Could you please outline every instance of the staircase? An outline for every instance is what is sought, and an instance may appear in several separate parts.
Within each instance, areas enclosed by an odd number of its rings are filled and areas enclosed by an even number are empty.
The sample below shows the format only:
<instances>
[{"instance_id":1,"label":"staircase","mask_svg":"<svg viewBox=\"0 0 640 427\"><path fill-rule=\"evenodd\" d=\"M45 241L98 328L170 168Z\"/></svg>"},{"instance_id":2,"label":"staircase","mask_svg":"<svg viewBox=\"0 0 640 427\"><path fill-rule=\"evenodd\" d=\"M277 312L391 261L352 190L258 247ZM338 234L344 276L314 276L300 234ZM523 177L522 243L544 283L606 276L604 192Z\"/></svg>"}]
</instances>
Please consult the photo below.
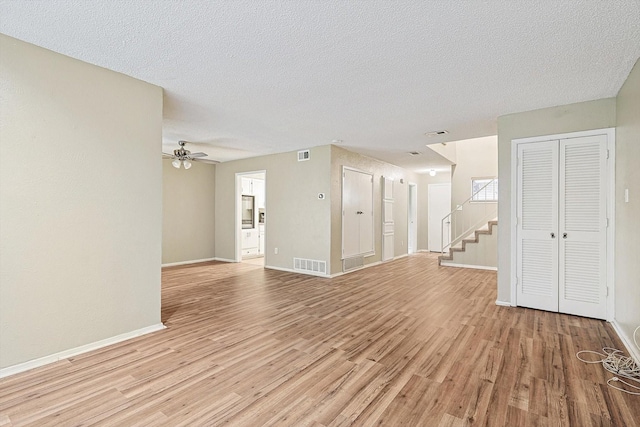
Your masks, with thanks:
<instances>
[{"instance_id":1,"label":"staircase","mask_svg":"<svg viewBox=\"0 0 640 427\"><path fill-rule=\"evenodd\" d=\"M476 230L463 239L457 244L448 248L448 254L444 254L438 257L438 263L442 266L463 267L493 270L497 270L497 220L491 220L486 223L486 226Z\"/></svg>"}]
</instances>

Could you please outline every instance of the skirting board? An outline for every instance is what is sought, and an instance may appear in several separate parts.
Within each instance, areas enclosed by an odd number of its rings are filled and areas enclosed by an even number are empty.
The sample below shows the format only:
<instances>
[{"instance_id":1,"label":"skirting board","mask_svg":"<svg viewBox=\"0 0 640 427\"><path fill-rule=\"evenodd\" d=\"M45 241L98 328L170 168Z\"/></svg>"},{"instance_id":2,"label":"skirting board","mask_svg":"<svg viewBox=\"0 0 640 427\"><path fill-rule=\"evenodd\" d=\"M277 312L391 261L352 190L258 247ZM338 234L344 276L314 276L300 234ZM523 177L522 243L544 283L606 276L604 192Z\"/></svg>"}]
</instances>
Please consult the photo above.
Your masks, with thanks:
<instances>
[{"instance_id":1,"label":"skirting board","mask_svg":"<svg viewBox=\"0 0 640 427\"><path fill-rule=\"evenodd\" d=\"M636 362L636 363L640 364L640 350L635 345L633 338L633 336L629 337L624 334L619 324L615 321L610 322L614 330L626 348L626 349L629 354Z\"/></svg>"},{"instance_id":2,"label":"skirting board","mask_svg":"<svg viewBox=\"0 0 640 427\"><path fill-rule=\"evenodd\" d=\"M269 269L287 272L306 275L325 278L330 278L334 276L332 276L325 274L316 273L291 269L287 268L277 267L265 265L264 267L265 269Z\"/></svg>"},{"instance_id":3,"label":"skirting board","mask_svg":"<svg viewBox=\"0 0 640 427\"><path fill-rule=\"evenodd\" d=\"M219 260L216 258L207 258L205 259L191 260L178 262L161 264L161 267L168 267L184 265L199 263L213 261Z\"/></svg>"},{"instance_id":4,"label":"skirting board","mask_svg":"<svg viewBox=\"0 0 640 427\"><path fill-rule=\"evenodd\" d=\"M497 271L497 267L485 266L469 265L465 264L447 263L443 263L442 266L451 267L465 268L476 269L484 270Z\"/></svg>"},{"instance_id":5,"label":"skirting board","mask_svg":"<svg viewBox=\"0 0 640 427\"><path fill-rule=\"evenodd\" d=\"M381 261L377 261L377 262L366 264L360 268L354 269L347 272L340 272L332 275L318 274L290 269L286 268L270 266L266 265L263 267L266 269L271 269L275 270L288 272L308 275L325 278L333 278L347 274L364 269L370 267L378 265L382 263Z\"/></svg>"},{"instance_id":6,"label":"skirting board","mask_svg":"<svg viewBox=\"0 0 640 427\"><path fill-rule=\"evenodd\" d=\"M234 263L238 262L236 260L223 258L221 258L217 257L212 259L215 261L226 262Z\"/></svg>"},{"instance_id":7,"label":"skirting board","mask_svg":"<svg viewBox=\"0 0 640 427\"><path fill-rule=\"evenodd\" d=\"M500 301L501 300L496 300L495 303L496 305L501 306L505 306L510 307L512 306L510 302Z\"/></svg>"},{"instance_id":8,"label":"skirting board","mask_svg":"<svg viewBox=\"0 0 640 427\"><path fill-rule=\"evenodd\" d=\"M143 335L161 330L167 328L161 323L153 325L88 344L70 349L15 365L0 369L0 378L2 378L19 373L78 355L127 340Z\"/></svg>"}]
</instances>

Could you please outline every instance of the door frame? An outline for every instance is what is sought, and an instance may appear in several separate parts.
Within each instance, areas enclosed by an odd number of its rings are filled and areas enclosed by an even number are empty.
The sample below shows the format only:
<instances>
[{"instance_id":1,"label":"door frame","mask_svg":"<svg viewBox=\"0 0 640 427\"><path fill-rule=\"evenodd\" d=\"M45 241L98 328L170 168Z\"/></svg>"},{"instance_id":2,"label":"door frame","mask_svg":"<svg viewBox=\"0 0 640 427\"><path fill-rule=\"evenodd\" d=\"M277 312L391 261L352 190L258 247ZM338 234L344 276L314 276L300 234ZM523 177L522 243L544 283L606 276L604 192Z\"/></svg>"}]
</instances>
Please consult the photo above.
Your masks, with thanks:
<instances>
[{"instance_id":1,"label":"door frame","mask_svg":"<svg viewBox=\"0 0 640 427\"><path fill-rule=\"evenodd\" d=\"M510 218L511 243L510 266L511 297L510 302L511 306L517 306L517 220L518 160L517 156L519 144L526 143L601 135L607 135L607 196L606 209L607 213L606 260L606 272L608 293L606 305L607 309L606 320L610 322L614 320L615 314L615 278L614 274L615 258L615 248L614 244L615 232L615 128L605 128L592 130L514 139L511 140L511 169L510 192L510 205L511 209Z\"/></svg>"},{"instance_id":2,"label":"door frame","mask_svg":"<svg viewBox=\"0 0 640 427\"><path fill-rule=\"evenodd\" d=\"M235 237L235 255L234 262L242 262L242 226L241 228L242 220L241 216L242 206L242 188L241 177L248 175L263 174L265 183L265 211L266 209L266 185L267 175L266 170L253 170L255 171L237 172L235 174L235 213L234 217L235 219L234 223ZM264 256L265 266L267 261L267 260L266 250ZM267 225L265 222L265 240L267 233Z\"/></svg>"}]
</instances>

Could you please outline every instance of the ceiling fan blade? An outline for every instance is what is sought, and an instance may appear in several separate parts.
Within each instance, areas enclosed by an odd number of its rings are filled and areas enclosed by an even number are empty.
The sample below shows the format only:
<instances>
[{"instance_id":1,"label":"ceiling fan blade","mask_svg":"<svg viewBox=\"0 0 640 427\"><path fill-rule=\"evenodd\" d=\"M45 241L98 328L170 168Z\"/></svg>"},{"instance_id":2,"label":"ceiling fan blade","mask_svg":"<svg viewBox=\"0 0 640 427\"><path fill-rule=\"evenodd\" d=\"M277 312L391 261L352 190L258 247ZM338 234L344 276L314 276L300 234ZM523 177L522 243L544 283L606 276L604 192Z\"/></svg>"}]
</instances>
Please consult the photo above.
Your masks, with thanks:
<instances>
[{"instance_id":1,"label":"ceiling fan blade","mask_svg":"<svg viewBox=\"0 0 640 427\"><path fill-rule=\"evenodd\" d=\"M190 153L188 156L192 158L205 157L209 155L207 154L202 152L199 152L195 153Z\"/></svg>"},{"instance_id":2,"label":"ceiling fan blade","mask_svg":"<svg viewBox=\"0 0 640 427\"><path fill-rule=\"evenodd\" d=\"M194 161L203 163L214 164L219 164L220 162L220 161L209 159L204 159L201 158L197 159L193 159Z\"/></svg>"},{"instance_id":3,"label":"ceiling fan blade","mask_svg":"<svg viewBox=\"0 0 640 427\"><path fill-rule=\"evenodd\" d=\"M163 152L162 154L163 158L174 158L175 156L173 154L165 153Z\"/></svg>"}]
</instances>

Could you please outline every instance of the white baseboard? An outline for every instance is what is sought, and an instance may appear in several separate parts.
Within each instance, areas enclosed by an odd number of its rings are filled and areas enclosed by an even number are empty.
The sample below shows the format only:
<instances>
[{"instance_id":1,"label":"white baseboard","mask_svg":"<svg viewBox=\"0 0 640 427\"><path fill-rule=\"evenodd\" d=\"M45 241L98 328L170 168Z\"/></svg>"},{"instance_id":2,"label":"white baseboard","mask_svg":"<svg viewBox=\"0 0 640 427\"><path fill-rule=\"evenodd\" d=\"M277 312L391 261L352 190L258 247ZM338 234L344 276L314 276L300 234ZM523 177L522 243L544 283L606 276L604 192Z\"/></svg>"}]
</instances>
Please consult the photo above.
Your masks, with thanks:
<instances>
[{"instance_id":1,"label":"white baseboard","mask_svg":"<svg viewBox=\"0 0 640 427\"><path fill-rule=\"evenodd\" d=\"M168 267L185 265L199 263L204 262L215 261L219 259L215 258L207 258L205 259L191 260L178 262L168 263L162 264L161 267Z\"/></svg>"},{"instance_id":2,"label":"white baseboard","mask_svg":"<svg viewBox=\"0 0 640 427\"><path fill-rule=\"evenodd\" d=\"M447 263L444 261L440 264L443 266L452 267L465 268L476 269L493 271L497 271L497 267L487 266L470 265L464 264L451 263Z\"/></svg>"},{"instance_id":3,"label":"white baseboard","mask_svg":"<svg viewBox=\"0 0 640 427\"><path fill-rule=\"evenodd\" d=\"M618 336L623 343L629 355L634 359L636 363L640 364L640 350L636 347L632 336L630 337L625 334L619 324L614 320L610 322L610 323Z\"/></svg>"},{"instance_id":4,"label":"white baseboard","mask_svg":"<svg viewBox=\"0 0 640 427\"><path fill-rule=\"evenodd\" d=\"M510 302L500 301L501 300L496 300L495 303L496 305L501 306L505 306L510 307L512 306Z\"/></svg>"},{"instance_id":5,"label":"white baseboard","mask_svg":"<svg viewBox=\"0 0 640 427\"><path fill-rule=\"evenodd\" d=\"M287 268L278 267L265 265L264 268L293 273L309 275L318 277L327 278L333 278L337 277L357 271L359 271L365 268L371 267L382 264L382 261L378 261L372 263L366 264L359 268L351 270L347 272L340 272L333 274L318 274L311 272L300 271ZM388 261L393 261L392 259Z\"/></svg>"},{"instance_id":6,"label":"white baseboard","mask_svg":"<svg viewBox=\"0 0 640 427\"><path fill-rule=\"evenodd\" d=\"M234 259L229 259L216 257L212 259L215 261L226 262L234 263L239 262Z\"/></svg>"},{"instance_id":7,"label":"white baseboard","mask_svg":"<svg viewBox=\"0 0 640 427\"><path fill-rule=\"evenodd\" d=\"M409 255L407 252L406 254L403 254L395 257L391 260L396 260L406 257L410 256Z\"/></svg>"},{"instance_id":8,"label":"white baseboard","mask_svg":"<svg viewBox=\"0 0 640 427\"><path fill-rule=\"evenodd\" d=\"M333 277L327 274L315 273L313 272L296 270L287 268L277 267L265 265L264 267L265 269L269 269L287 272L313 276L325 278L330 278Z\"/></svg>"},{"instance_id":9,"label":"white baseboard","mask_svg":"<svg viewBox=\"0 0 640 427\"><path fill-rule=\"evenodd\" d=\"M167 328L161 323L157 324L98 341L39 358L15 365L0 369L0 378L2 378L19 373L65 359L84 353L114 344L143 335L161 330Z\"/></svg>"}]
</instances>

